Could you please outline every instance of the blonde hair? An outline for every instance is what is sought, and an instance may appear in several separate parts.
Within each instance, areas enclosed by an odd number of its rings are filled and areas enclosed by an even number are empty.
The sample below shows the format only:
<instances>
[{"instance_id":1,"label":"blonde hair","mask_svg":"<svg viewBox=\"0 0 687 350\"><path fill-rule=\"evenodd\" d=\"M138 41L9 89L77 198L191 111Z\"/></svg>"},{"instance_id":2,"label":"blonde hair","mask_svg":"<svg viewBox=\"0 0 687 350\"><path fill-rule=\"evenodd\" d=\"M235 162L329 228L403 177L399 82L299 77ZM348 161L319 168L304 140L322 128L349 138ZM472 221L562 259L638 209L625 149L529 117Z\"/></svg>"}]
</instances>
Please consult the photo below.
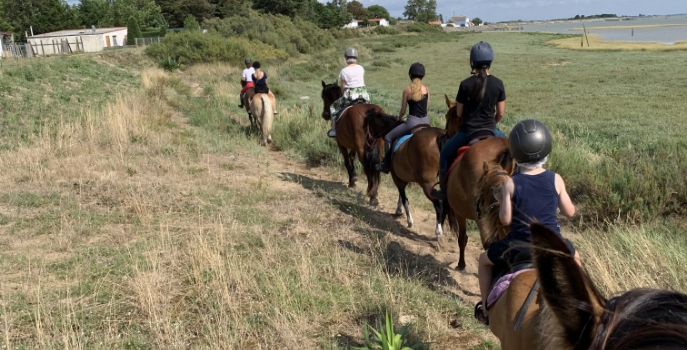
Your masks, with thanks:
<instances>
[{"instance_id":1,"label":"blonde hair","mask_svg":"<svg viewBox=\"0 0 687 350\"><path fill-rule=\"evenodd\" d=\"M422 79L417 77L412 79L412 83L410 86L410 99L417 102L421 101L423 99L423 95L422 88L423 87L422 80Z\"/></svg>"}]
</instances>

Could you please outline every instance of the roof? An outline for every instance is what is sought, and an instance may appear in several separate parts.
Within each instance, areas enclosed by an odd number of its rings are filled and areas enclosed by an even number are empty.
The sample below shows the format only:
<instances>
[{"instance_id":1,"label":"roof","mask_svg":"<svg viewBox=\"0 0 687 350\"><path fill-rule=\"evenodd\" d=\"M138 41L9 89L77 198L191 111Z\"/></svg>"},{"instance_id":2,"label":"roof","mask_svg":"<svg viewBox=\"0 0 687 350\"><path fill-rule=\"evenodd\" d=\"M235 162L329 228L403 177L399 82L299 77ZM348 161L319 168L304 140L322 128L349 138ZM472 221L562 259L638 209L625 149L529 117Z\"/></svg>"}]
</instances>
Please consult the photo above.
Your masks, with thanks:
<instances>
[{"instance_id":1,"label":"roof","mask_svg":"<svg viewBox=\"0 0 687 350\"><path fill-rule=\"evenodd\" d=\"M116 31L125 30L128 28L126 27L112 27L110 28L96 28L94 33L90 28L76 29L64 30L46 33L41 34L28 37L27 39L38 38L60 37L67 36L83 35L104 34Z\"/></svg>"},{"instance_id":2,"label":"roof","mask_svg":"<svg viewBox=\"0 0 687 350\"><path fill-rule=\"evenodd\" d=\"M455 16L450 18L450 21L457 22L462 22L467 20L467 16Z\"/></svg>"},{"instance_id":3,"label":"roof","mask_svg":"<svg viewBox=\"0 0 687 350\"><path fill-rule=\"evenodd\" d=\"M368 21L373 21L378 22L376 21L386 20L383 18L370 18L372 19L368 19Z\"/></svg>"},{"instance_id":4,"label":"roof","mask_svg":"<svg viewBox=\"0 0 687 350\"><path fill-rule=\"evenodd\" d=\"M6 32L0 31L0 35L6 35L10 36L13 34L10 32Z\"/></svg>"}]
</instances>

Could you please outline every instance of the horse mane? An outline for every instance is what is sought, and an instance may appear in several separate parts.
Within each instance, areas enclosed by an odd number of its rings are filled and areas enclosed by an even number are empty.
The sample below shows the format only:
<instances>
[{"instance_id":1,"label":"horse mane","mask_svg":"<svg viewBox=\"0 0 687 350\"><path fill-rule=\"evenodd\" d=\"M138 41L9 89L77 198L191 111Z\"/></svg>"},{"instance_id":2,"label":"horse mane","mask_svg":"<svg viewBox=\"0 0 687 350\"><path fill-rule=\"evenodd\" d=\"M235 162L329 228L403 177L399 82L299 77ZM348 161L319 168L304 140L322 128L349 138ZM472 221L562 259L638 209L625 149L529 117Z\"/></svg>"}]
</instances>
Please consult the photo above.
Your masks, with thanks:
<instances>
[{"instance_id":1,"label":"horse mane","mask_svg":"<svg viewBox=\"0 0 687 350\"><path fill-rule=\"evenodd\" d=\"M371 135L376 138L382 137L392 130L396 126L403 122L396 117L398 116L386 114L377 110L371 109L366 112L364 124L364 127L368 127L370 125L375 125L375 121L379 119L384 125L390 125L390 126L381 131L381 135Z\"/></svg>"},{"instance_id":2,"label":"horse mane","mask_svg":"<svg viewBox=\"0 0 687 350\"><path fill-rule=\"evenodd\" d=\"M499 214L499 202L493 197L494 189L500 189L502 185L509 177L503 168L499 165L495 165L488 169L480 178L476 186L480 191L476 199L476 206L481 216L479 219L481 228L480 233L482 241L484 247L487 248L494 242L505 238L508 234L510 229L510 225L505 225L501 222Z\"/></svg>"},{"instance_id":3,"label":"horse mane","mask_svg":"<svg viewBox=\"0 0 687 350\"><path fill-rule=\"evenodd\" d=\"M627 292L608 301L604 314L598 316L600 321L594 334L590 350L616 350L627 349L638 350L661 349L684 349L687 345L687 295L673 291L639 288ZM575 349L575 344L571 344L552 310L544 302L540 308L539 334L541 335L539 350L555 349Z\"/></svg>"}]
</instances>

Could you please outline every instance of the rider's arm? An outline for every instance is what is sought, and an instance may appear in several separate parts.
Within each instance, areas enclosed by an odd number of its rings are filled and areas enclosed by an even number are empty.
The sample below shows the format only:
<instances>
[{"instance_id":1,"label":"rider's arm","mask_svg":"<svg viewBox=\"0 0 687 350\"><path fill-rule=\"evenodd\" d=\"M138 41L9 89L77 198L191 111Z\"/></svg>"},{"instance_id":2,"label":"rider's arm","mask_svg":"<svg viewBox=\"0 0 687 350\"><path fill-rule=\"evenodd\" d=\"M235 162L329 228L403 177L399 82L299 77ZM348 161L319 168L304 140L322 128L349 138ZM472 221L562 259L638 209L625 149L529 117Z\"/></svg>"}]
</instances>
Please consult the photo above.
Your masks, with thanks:
<instances>
[{"instance_id":1,"label":"rider's arm","mask_svg":"<svg viewBox=\"0 0 687 350\"><path fill-rule=\"evenodd\" d=\"M405 88L403 91L402 98L401 110L400 110L398 118L400 120L405 115L407 106L407 96L409 92L409 88Z\"/></svg>"},{"instance_id":2,"label":"rider's arm","mask_svg":"<svg viewBox=\"0 0 687 350\"><path fill-rule=\"evenodd\" d=\"M342 79L341 82L341 87L342 91L346 89L346 81Z\"/></svg>"},{"instance_id":3,"label":"rider's arm","mask_svg":"<svg viewBox=\"0 0 687 350\"><path fill-rule=\"evenodd\" d=\"M512 218L512 205L511 201L512 195L514 191L514 185L513 181L509 177L502 185L500 193L501 195L500 201L499 217L503 225L510 225Z\"/></svg>"},{"instance_id":4,"label":"rider's arm","mask_svg":"<svg viewBox=\"0 0 687 350\"><path fill-rule=\"evenodd\" d=\"M555 187L559 194L559 203L558 205L560 210L563 215L569 218L575 214L575 208L567 192L564 181L560 175L556 174L555 177Z\"/></svg>"},{"instance_id":5,"label":"rider's arm","mask_svg":"<svg viewBox=\"0 0 687 350\"><path fill-rule=\"evenodd\" d=\"M427 110L429 116L429 111L430 95L429 88L427 87L425 87L427 91Z\"/></svg>"},{"instance_id":6,"label":"rider's arm","mask_svg":"<svg viewBox=\"0 0 687 350\"><path fill-rule=\"evenodd\" d=\"M505 101L499 101L501 102L497 102L496 109L495 121L498 123L503 117L505 112Z\"/></svg>"},{"instance_id":7,"label":"rider's arm","mask_svg":"<svg viewBox=\"0 0 687 350\"><path fill-rule=\"evenodd\" d=\"M242 73L241 81L243 82L247 81L247 78L245 72Z\"/></svg>"}]
</instances>

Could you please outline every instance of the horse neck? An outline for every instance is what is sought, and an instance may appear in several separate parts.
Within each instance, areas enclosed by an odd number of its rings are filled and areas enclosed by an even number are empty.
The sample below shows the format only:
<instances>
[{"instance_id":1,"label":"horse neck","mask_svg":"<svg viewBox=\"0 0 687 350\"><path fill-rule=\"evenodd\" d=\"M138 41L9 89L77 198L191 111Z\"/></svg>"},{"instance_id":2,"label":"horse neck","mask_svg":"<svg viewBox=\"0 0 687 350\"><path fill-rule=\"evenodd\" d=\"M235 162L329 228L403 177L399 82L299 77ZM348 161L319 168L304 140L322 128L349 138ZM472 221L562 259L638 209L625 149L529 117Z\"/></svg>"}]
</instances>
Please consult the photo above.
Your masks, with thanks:
<instances>
[{"instance_id":1,"label":"horse neck","mask_svg":"<svg viewBox=\"0 0 687 350\"><path fill-rule=\"evenodd\" d=\"M380 135L380 137L384 136L397 126L402 123L401 121L389 118L383 117L377 117L373 123L372 122L371 132L376 135Z\"/></svg>"},{"instance_id":2,"label":"horse neck","mask_svg":"<svg viewBox=\"0 0 687 350\"><path fill-rule=\"evenodd\" d=\"M485 247L496 241L504 239L508 235L510 226L505 225L501 222L499 213L501 209L493 195L493 188L500 188L505 181L504 176L498 175L507 172L498 165L494 167L477 182L480 190L477 205L482 216L479 220L482 227L480 234L482 242Z\"/></svg>"}]
</instances>

